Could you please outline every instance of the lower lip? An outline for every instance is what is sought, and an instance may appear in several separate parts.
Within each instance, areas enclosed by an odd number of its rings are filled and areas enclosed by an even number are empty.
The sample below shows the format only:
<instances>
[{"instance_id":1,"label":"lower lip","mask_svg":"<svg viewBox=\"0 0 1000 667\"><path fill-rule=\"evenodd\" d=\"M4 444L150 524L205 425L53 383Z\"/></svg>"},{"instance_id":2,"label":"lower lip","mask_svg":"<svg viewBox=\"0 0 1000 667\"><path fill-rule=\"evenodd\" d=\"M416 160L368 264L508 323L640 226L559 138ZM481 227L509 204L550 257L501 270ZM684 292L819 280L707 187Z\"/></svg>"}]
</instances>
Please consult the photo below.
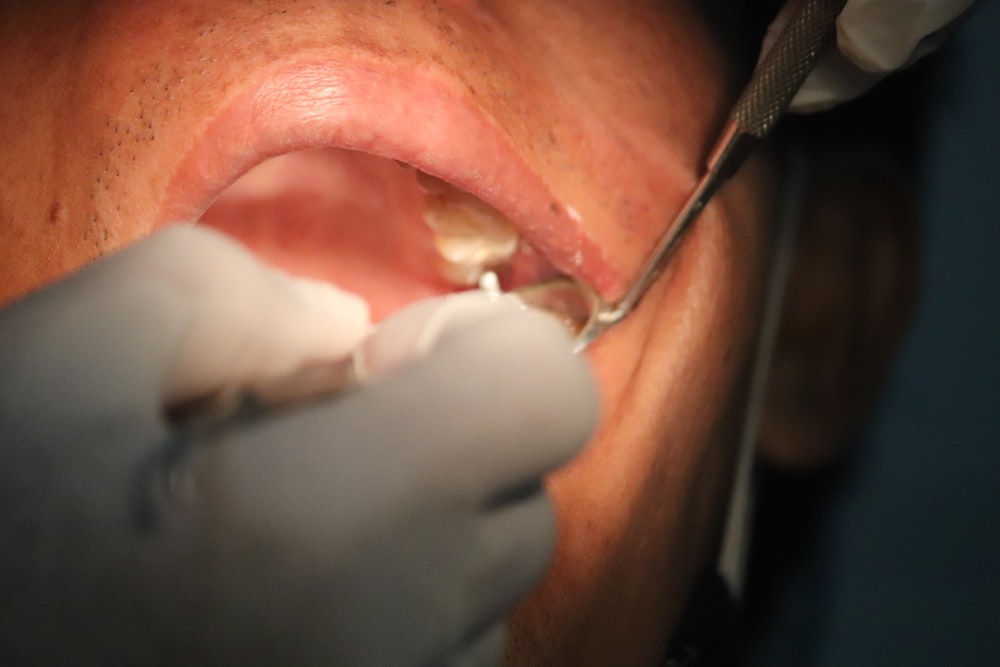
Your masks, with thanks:
<instances>
[{"instance_id":1,"label":"lower lip","mask_svg":"<svg viewBox=\"0 0 1000 667\"><path fill-rule=\"evenodd\" d=\"M475 194L503 212L518 228L522 234L556 269L590 284L602 293L616 290L621 278L609 265L598 246L565 211L569 208L552 205L557 199L490 120L469 105L454 84L426 74L403 71L391 64L352 57L297 62L266 74L262 83L238 93L208 124L171 178L157 221L158 225L181 219L198 219L216 196L250 168L271 157L313 147L338 147L405 162ZM414 123L414 110L428 119L426 123Z\"/></svg>"}]
</instances>

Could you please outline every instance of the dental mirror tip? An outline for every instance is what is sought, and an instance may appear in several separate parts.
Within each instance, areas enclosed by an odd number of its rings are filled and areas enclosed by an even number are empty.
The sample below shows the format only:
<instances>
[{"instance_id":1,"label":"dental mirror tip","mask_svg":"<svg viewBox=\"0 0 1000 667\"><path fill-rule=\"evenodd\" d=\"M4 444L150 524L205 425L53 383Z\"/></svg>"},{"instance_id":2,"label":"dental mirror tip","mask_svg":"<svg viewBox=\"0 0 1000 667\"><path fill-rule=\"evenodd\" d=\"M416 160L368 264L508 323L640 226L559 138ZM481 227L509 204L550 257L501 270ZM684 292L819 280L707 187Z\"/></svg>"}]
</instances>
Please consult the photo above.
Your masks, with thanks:
<instances>
[{"instance_id":1,"label":"dental mirror tip","mask_svg":"<svg viewBox=\"0 0 1000 667\"><path fill-rule=\"evenodd\" d=\"M488 294L499 295L506 294L516 296L525 306L542 311L554 317L563 324L575 341L574 352L580 352L593 337L583 335L601 308L602 302L593 290L574 279L567 276L562 276L538 283L526 285L504 293L496 273L492 271L485 271L478 281L478 288Z\"/></svg>"},{"instance_id":2,"label":"dental mirror tip","mask_svg":"<svg viewBox=\"0 0 1000 667\"><path fill-rule=\"evenodd\" d=\"M522 287L512 291L528 306L542 310L557 318L577 341L574 351L579 353L593 337L585 335L601 307L601 303L595 292L578 281L568 277L563 277L549 281Z\"/></svg>"}]
</instances>

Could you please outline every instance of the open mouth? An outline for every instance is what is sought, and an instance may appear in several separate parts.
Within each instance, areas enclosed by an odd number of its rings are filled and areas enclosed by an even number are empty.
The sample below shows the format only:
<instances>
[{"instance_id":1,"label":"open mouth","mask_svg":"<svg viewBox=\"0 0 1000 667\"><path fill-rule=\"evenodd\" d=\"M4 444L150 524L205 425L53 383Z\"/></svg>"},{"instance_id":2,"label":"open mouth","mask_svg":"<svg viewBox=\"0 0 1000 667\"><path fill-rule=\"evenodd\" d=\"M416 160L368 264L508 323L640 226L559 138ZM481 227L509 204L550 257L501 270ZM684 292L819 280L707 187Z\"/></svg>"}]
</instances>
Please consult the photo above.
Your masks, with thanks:
<instances>
[{"instance_id":1,"label":"open mouth","mask_svg":"<svg viewBox=\"0 0 1000 667\"><path fill-rule=\"evenodd\" d=\"M503 214L473 195L413 167L368 154L341 149L329 148L299 151L265 160L222 191L199 220L240 240L266 262L296 275L325 281L366 298L375 321L414 300L476 287L486 271L495 273L505 291L555 278L560 272L529 243Z\"/></svg>"},{"instance_id":2,"label":"open mouth","mask_svg":"<svg viewBox=\"0 0 1000 667\"><path fill-rule=\"evenodd\" d=\"M536 170L510 145L501 129L449 81L413 72L394 72L385 63L367 64L355 60L349 63L302 63L271 77L251 91L238 96L210 122L174 177L158 220L197 219L238 239L267 262L294 274L326 281L366 298L376 321L404 305L423 298L475 287L484 271L496 272L505 291L568 274L604 292L615 288L614 276L596 243L584 233L573 207L553 196Z\"/></svg>"}]
</instances>

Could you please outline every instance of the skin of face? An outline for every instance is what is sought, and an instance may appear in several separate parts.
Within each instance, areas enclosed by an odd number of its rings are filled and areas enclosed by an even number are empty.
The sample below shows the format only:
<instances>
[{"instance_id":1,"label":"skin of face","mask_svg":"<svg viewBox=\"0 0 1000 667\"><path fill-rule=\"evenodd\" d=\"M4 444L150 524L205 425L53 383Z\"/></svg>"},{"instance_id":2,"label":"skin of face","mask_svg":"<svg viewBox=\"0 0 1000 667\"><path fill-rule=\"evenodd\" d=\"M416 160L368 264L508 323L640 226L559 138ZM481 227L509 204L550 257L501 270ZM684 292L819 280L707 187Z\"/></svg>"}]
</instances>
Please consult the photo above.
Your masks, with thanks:
<instances>
[{"instance_id":1,"label":"skin of face","mask_svg":"<svg viewBox=\"0 0 1000 667\"><path fill-rule=\"evenodd\" d=\"M558 268L586 280L610 299L620 294L689 191L732 94L723 54L691 7L682 2L634 0L260 2L148 0L4 2L0 11L0 155L0 247L4 247L0 303L66 275L154 231L171 220L197 218L220 189L270 156L313 147L334 146L369 152L418 166L474 193L503 211ZM560 527L555 562L540 587L511 614L507 660L512 665L654 664L661 658L697 576L714 557L730 482L772 233L773 173L762 159L750 163L710 206L637 311L588 350L600 386L603 416L597 434L580 457L548 480ZM441 289L431 286L398 297L407 301ZM295 254L283 264L295 271ZM282 235L298 233L290 222Z\"/></svg>"}]
</instances>

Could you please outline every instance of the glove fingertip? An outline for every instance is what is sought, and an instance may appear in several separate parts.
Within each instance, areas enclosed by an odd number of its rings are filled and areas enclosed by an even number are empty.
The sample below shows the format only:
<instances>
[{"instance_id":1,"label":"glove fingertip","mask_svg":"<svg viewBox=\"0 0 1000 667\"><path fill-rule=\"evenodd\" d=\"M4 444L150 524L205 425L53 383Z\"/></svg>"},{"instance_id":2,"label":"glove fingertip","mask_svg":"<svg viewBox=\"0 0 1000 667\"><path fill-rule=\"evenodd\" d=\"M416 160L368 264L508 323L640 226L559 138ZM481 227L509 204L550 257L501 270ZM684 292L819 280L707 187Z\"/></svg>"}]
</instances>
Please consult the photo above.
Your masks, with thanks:
<instances>
[{"instance_id":1,"label":"glove fingertip","mask_svg":"<svg viewBox=\"0 0 1000 667\"><path fill-rule=\"evenodd\" d=\"M303 343L316 348L316 352L328 357L334 357L348 354L370 332L372 325L370 308L366 300L355 294L341 289L329 283L307 278L301 278L280 274L280 278L296 296L294 314L300 323L297 328L302 332L301 338Z\"/></svg>"},{"instance_id":2,"label":"glove fingertip","mask_svg":"<svg viewBox=\"0 0 1000 667\"><path fill-rule=\"evenodd\" d=\"M526 404L533 399L540 407L534 419L540 438L553 443L551 451L553 464L561 464L576 454L589 439L597 423L599 415L599 400L596 382L585 356L572 353L573 340L563 325L550 315L539 311L529 311L522 313L511 313L495 319L487 330L479 333L484 343L491 339L493 348L502 349L508 360L502 363L513 372L521 374L509 385L512 394L508 399ZM523 397L514 392L524 392Z\"/></svg>"},{"instance_id":3,"label":"glove fingertip","mask_svg":"<svg viewBox=\"0 0 1000 667\"><path fill-rule=\"evenodd\" d=\"M849 60L838 52L832 51L824 56L797 93L789 109L798 113L810 113L822 111L855 98L869 89L883 78L883 74L866 72L859 69Z\"/></svg>"}]
</instances>

